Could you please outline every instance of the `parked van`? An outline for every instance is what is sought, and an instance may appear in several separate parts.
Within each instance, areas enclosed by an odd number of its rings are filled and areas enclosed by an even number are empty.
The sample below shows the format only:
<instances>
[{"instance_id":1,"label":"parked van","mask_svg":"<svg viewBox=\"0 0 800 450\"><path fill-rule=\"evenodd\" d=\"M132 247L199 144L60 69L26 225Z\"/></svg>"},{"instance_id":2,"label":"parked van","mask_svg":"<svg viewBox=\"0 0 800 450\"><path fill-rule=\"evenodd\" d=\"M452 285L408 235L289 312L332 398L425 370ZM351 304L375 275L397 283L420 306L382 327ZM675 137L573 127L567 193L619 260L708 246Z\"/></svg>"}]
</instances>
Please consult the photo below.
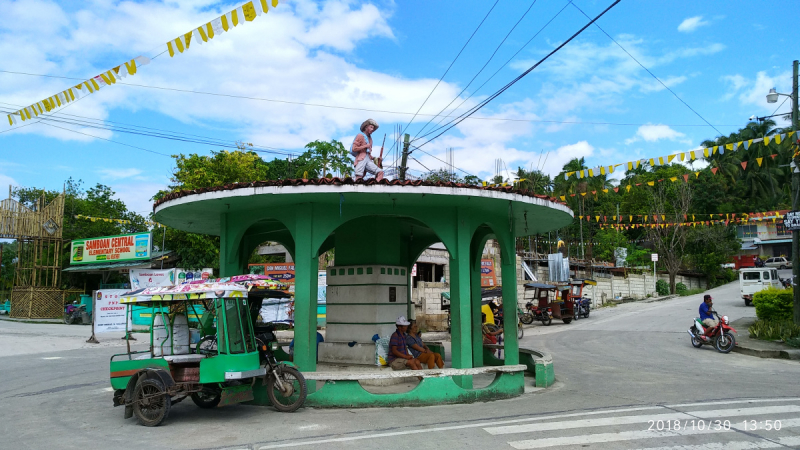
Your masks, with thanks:
<instances>
[{"instance_id":1,"label":"parked van","mask_svg":"<svg viewBox=\"0 0 800 450\"><path fill-rule=\"evenodd\" d=\"M740 291L746 306L751 306L753 295L762 290L767 289L771 286L777 289L783 287L779 277L777 269L773 268L742 268L739 272Z\"/></svg>"}]
</instances>

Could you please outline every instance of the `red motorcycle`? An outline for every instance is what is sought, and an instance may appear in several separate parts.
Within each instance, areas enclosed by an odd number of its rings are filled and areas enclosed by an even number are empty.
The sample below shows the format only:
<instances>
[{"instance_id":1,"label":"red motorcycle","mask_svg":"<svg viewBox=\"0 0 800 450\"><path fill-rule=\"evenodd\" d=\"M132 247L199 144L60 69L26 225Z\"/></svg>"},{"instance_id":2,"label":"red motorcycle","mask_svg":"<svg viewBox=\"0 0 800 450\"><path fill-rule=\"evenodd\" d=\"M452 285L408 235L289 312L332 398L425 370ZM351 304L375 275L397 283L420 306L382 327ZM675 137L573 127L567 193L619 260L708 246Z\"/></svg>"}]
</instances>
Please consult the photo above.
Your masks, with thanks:
<instances>
[{"instance_id":1,"label":"red motorcycle","mask_svg":"<svg viewBox=\"0 0 800 450\"><path fill-rule=\"evenodd\" d=\"M529 324L535 321L541 321L543 325L549 326L552 322L552 311L549 306L545 308L541 308L534 306L532 302L526 302L526 308L528 311L528 313L524 315L522 319L523 323Z\"/></svg>"},{"instance_id":2,"label":"red motorcycle","mask_svg":"<svg viewBox=\"0 0 800 450\"><path fill-rule=\"evenodd\" d=\"M736 330L730 326L728 316L721 316L715 311L711 311L717 318L718 324L714 327L706 327L696 320L692 326L688 331L691 337L691 343L695 348L699 348L705 345L714 345L717 350L722 353L728 353L736 346L734 334Z\"/></svg>"}]
</instances>

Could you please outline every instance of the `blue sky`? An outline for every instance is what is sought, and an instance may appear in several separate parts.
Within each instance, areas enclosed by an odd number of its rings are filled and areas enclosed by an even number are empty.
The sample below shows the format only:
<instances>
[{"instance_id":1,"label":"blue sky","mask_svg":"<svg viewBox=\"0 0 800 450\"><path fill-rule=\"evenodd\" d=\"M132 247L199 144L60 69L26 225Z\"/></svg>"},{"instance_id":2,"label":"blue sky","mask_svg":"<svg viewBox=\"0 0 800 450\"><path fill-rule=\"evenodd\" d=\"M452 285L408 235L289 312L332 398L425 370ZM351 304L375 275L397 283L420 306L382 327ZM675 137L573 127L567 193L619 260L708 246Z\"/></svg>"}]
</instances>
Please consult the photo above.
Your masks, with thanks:
<instances>
[{"instance_id":1,"label":"blue sky","mask_svg":"<svg viewBox=\"0 0 800 450\"><path fill-rule=\"evenodd\" d=\"M104 88L35 125L10 127L4 117L0 130L0 183L58 189L68 177L110 185L132 209L146 215L151 209L150 197L168 183L174 160L165 155L199 153L233 147L236 140L254 143L266 159L300 153L308 141L338 139L349 146L361 122L370 116L380 123L379 140L398 125L406 126L474 31L473 37L406 131L417 138L424 124L453 100L457 115L489 96L546 55L589 21L566 0L507 0L491 1L337 1L283 1L271 12L172 59L164 53L125 81L151 88L117 85ZM496 159L502 159L502 169L539 168L555 176L572 157L586 157L588 166L617 163L697 148L703 140L738 130L750 117L790 111L789 103L768 105L764 97L770 88L791 92L791 61L800 57L800 41L789 37L797 1L622 1L597 23L705 119L713 128L673 96L595 26L589 29L473 116L435 140L419 139L410 166L413 174L444 167L448 147L461 175L494 176ZM196 1L116 1L58 2L42 0L0 0L0 70L54 76L50 78L0 72L0 110L5 112L55 94L78 81L58 77L88 78L139 55L154 57L165 49L165 42L238 6L242 2ZM150 134L157 129L216 141L200 144L111 131L110 124ZM575 0L574 4L593 18L613 1ZM151 87L199 91L261 99L256 100L194 94ZM530 6L528 13L501 46L497 47ZM486 68L468 85L487 60ZM525 46L555 15L555 19Z\"/></svg>"}]
</instances>

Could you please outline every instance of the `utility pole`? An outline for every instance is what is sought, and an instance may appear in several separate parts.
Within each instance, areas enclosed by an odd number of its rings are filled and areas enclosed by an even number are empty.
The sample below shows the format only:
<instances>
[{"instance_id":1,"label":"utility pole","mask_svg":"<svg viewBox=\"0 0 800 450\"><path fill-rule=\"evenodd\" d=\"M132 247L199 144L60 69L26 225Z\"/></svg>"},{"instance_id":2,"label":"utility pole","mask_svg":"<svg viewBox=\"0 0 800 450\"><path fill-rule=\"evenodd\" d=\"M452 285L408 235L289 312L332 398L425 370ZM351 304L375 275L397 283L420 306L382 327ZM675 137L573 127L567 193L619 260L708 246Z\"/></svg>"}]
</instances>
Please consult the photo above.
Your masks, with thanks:
<instances>
[{"instance_id":1,"label":"utility pole","mask_svg":"<svg viewBox=\"0 0 800 450\"><path fill-rule=\"evenodd\" d=\"M410 137L409 133L404 135L404 140L402 154L401 164L399 168L399 179L404 182L406 179L407 162L409 151L409 143Z\"/></svg>"},{"instance_id":2,"label":"utility pole","mask_svg":"<svg viewBox=\"0 0 800 450\"><path fill-rule=\"evenodd\" d=\"M793 280L792 284L793 288L793 315L794 323L800 325L800 285L800 246L800 231L795 229L792 233L792 260ZM792 121L792 130L797 132L798 128L798 60L794 60L793 65L792 90L791 98L792 102L792 109L791 113ZM798 190L800 190L800 168L798 168L798 158L794 158L794 167L792 171L792 210L796 211L798 207ZM800 140L796 133L794 137L796 141Z\"/></svg>"},{"instance_id":3,"label":"utility pole","mask_svg":"<svg viewBox=\"0 0 800 450\"><path fill-rule=\"evenodd\" d=\"M582 217L580 217L579 223L580 231L580 238L581 254L582 260L585 260L584 242L583 239L583 229L582 224L583 220ZM581 216L583 216L582 206L583 206L582 198L579 202L579 216ZM577 257L577 253L576 251L576 255Z\"/></svg>"}]
</instances>

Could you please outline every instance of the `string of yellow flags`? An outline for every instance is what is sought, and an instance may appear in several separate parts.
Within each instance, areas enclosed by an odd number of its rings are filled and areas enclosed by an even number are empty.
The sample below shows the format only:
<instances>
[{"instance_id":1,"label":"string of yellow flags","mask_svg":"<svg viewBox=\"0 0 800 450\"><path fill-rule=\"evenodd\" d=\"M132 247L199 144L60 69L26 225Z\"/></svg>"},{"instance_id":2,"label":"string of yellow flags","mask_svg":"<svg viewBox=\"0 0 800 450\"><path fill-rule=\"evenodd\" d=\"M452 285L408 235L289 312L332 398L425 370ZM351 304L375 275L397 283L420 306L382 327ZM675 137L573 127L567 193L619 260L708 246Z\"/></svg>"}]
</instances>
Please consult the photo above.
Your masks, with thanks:
<instances>
[{"instance_id":1,"label":"string of yellow flags","mask_svg":"<svg viewBox=\"0 0 800 450\"><path fill-rule=\"evenodd\" d=\"M90 216L80 215L74 215L74 218L77 219L88 220L92 222L97 222L99 221L109 223L130 224L133 222L125 219L107 218L102 218ZM144 221L144 224L155 227L159 228L165 226L157 222L151 221Z\"/></svg>"},{"instance_id":2,"label":"string of yellow flags","mask_svg":"<svg viewBox=\"0 0 800 450\"><path fill-rule=\"evenodd\" d=\"M49 112L97 91L103 87L112 85L125 78L136 74L138 68L151 62L150 58L143 56L139 56L124 63L105 71L100 74L62 91L7 115L10 126L33 119L44 113ZM177 53L184 53L193 42L199 45L254 19L259 16L268 12L270 3L273 8L278 6L279 0L251 0L219 17L178 37L167 42L165 47L171 58Z\"/></svg>"},{"instance_id":3,"label":"string of yellow flags","mask_svg":"<svg viewBox=\"0 0 800 450\"><path fill-rule=\"evenodd\" d=\"M606 166L598 166L593 168L574 171L564 172L564 178L567 180L574 175L578 178L592 177L601 175L612 174L617 167L624 166L629 170L637 168L643 164L649 163L652 167L669 164L677 158L682 162L688 160L694 160L702 156L706 158L714 154L724 154L725 151L736 151L743 147L746 151L752 145L763 142L764 145L769 145L771 141L779 144L786 139L791 139L796 133L800 138L800 132L792 131L793 132L777 134L773 136L769 136L709 147L703 147L693 150L669 155L631 161L624 164L617 164Z\"/></svg>"}]
</instances>

